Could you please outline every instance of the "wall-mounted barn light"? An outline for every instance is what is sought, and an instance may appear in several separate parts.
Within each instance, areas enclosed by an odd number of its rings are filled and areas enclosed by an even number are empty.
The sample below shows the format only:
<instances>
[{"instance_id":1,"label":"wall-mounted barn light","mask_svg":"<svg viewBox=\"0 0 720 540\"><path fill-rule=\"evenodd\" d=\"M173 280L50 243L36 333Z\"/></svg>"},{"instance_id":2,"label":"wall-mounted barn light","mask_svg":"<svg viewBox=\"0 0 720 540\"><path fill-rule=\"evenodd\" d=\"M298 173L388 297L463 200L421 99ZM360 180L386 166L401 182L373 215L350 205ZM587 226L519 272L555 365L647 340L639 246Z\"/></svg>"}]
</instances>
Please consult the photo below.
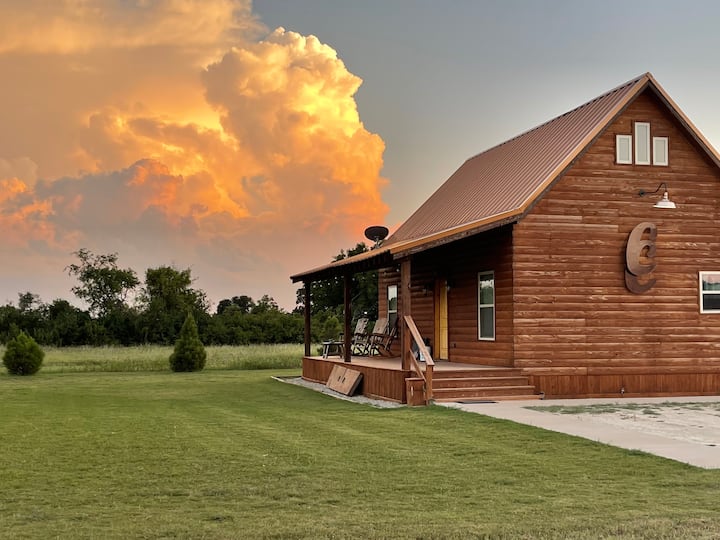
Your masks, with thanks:
<instances>
[{"instance_id":1,"label":"wall-mounted barn light","mask_svg":"<svg viewBox=\"0 0 720 540\"><path fill-rule=\"evenodd\" d=\"M639 196L651 195L659 192L663 187L664 189L663 197L653 206L656 208L665 208L672 209L676 208L676 204L669 199L667 184L664 182L658 186L656 190L652 192L648 192L644 190L639 190Z\"/></svg>"}]
</instances>

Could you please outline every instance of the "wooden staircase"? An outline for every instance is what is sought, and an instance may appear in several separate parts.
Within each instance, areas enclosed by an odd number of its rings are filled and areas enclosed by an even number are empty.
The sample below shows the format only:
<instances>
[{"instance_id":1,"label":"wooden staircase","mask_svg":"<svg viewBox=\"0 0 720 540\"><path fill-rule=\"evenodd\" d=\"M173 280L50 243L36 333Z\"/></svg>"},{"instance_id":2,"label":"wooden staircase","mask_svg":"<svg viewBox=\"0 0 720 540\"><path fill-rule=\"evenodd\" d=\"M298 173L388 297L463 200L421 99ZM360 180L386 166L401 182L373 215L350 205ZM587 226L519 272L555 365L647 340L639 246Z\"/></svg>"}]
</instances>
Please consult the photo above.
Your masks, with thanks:
<instances>
[{"instance_id":1,"label":"wooden staircase","mask_svg":"<svg viewBox=\"0 0 720 540\"><path fill-rule=\"evenodd\" d=\"M500 367L478 370L435 370L433 378L433 399L438 402L469 401L491 401L541 399L534 386L530 385L528 377L521 375L520 368L505 368Z\"/></svg>"}]
</instances>

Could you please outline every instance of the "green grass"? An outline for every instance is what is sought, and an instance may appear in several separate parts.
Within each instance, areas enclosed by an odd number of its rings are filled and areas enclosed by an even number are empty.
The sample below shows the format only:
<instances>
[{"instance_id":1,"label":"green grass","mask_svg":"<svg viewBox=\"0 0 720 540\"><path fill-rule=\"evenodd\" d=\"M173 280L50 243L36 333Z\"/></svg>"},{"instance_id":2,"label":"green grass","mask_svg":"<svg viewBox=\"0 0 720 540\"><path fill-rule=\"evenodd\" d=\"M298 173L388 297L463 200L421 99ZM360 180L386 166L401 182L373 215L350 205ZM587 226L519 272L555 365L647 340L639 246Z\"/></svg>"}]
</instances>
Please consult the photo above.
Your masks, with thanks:
<instances>
[{"instance_id":1,"label":"green grass","mask_svg":"<svg viewBox=\"0 0 720 540\"><path fill-rule=\"evenodd\" d=\"M88 347L44 348L46 354L41 369L43 373L95 372L169 371L169 357L174 348L170 346L149 345L133 347ZM300 367L304 348L303 344L282 344L278 345L216 346L206 346L207 356L206 370L258 369L278 369ZM4 352L4 347L0 346L0 360ZM0 372L5 373L4 366L0 366Z\"/></svg>"},{"instance_id":2,"label":"green grass","mask_svg":"<svg viewBox=\"0 0 720 540\"><path fill-rule=\"evenodd\" d=\"M526 426L442 407L379 409L338 400L306 389L272 380L270 375L295 375L298 370L256 371L208 371L197 373L40 373L34 377L0 377L0 538L417 538L622 538L720 538L720 518L717 511L720 473Z\"/></svg>"}]
</instances>

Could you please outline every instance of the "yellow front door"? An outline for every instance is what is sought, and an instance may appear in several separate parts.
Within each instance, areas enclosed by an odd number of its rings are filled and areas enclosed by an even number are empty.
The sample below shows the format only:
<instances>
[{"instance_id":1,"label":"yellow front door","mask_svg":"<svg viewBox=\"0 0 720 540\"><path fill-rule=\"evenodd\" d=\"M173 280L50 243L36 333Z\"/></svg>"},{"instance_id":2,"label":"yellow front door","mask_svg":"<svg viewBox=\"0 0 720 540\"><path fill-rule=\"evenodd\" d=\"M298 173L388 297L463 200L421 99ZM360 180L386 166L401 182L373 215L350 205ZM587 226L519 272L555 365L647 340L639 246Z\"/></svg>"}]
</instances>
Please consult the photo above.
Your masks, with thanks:
<instances>
[{"instance_id":1,"label":"yellow front door","mask_svg":"<svg viewBox=\"0 0 720 540\"><path fill-rule=\"evenodd\" d=\"M435 286L435 341L433 355L436 359L446 360L449 358L448 351L448 302L447 279L443 278L437 278Z\"/></svg>"}]
</instances>

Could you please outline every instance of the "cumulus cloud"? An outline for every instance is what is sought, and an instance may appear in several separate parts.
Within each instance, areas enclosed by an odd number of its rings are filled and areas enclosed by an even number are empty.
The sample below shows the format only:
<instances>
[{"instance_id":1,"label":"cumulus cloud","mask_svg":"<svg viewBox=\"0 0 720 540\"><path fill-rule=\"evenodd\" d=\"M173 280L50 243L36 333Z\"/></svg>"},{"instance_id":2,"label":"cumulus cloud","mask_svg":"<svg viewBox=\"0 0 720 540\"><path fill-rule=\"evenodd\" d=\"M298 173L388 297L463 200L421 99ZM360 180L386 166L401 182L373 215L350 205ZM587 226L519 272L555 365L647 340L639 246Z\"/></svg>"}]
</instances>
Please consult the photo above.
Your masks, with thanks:
<instances>
[{"instance_id":1,"label":"cumulus cloud","mask_svg":"<svg viewBox=\"0 0 720 540\"><path fill-rule=\"evenodd\" d=\"M43 0L5 0L0 6L0 52L16 51L34 53L65 54L112 48L125 49L152 47L182 47L195 52L215 48L224 42L241 38L249 32L259 30L259 25L252 15L250 0L57 0L50 2Z\"/></svg>"},{"instance_id":2,"label":"cumulus cloud","mask_svg":"<svg viewBox=\"0 0 720 540\"><path fill-rule=\"evenodd\" d=\"M0 125L0 139L9 141L0 151L0 224L7 233L0 243L0 257L24 257L28 266L39 259L56 264L58 273L70 262L69 253L83 246L99 252L116 251L137 270L161 264L192 266L199 283L216 300L238 294L273 294L288 308L294 297L288 275L319 263L358 240L365 225L383 222L387 209L381 198L383 140L363 127L353 98L362 81L348 71L334 49L316 39L279 28L257 39L259 25L246 1L149 0L106 2L95 0L65 0L44 11L33 9L33 2L7 2L0 9L0 72L12 76L13 84L0 86L0 113L11 120ZM16 284L0 277L0 289L7 298L14 297ZM24 35L9 28L23 25L37 29ZM20 289L48 294L30 282Z\"/></svg>"}]
</instances>

